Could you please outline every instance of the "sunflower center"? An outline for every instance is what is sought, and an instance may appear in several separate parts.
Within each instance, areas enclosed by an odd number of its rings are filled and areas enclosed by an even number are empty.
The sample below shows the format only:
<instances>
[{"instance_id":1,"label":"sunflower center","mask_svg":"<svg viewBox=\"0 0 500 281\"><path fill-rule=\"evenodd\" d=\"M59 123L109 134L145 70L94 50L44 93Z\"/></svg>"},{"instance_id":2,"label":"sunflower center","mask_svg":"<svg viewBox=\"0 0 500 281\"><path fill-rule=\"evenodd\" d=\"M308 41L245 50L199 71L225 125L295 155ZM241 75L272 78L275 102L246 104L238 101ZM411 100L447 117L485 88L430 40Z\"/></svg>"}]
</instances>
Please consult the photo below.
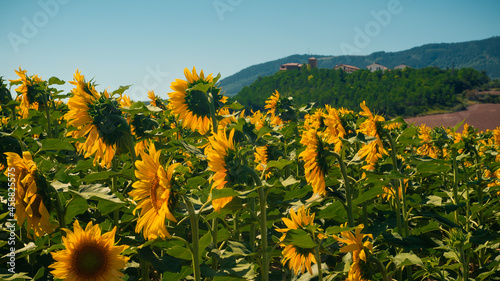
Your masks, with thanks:
<instances>
[{"instance_id":1,"label":"sunflower center","mask_svg":"<svg viewBox=\"0 0 500 281\"><path fill-rule=\"evenodd\" d=\"M189 110L193 112L194 115L201 116L210 116L210 108L207 99L204 92L197 90L192 90L190 91L189 91L185 98L185 100Z\"/></svg>"},{"instance_id":2,"label":"sunflower center","mask_svg":"<svg viewBox=\"0 0 500 281\"><path fill-rule=\"evenodd\" d=\"M164 188L160 186L160 183L158 175L154 175L156 176L151 181L150 186L151 198L152 204L156 211L159 212L165 200L162 197L163 191L164 193Z\"/></svg>"},{"instance_id":3,"label":"sunflower center","mask_svg":"<svg viewBox=\"0 0 500 281\"><path fill-rule=\"evenodd\" d=\"M75 252L74 261L74 267L78 276L85 278L93 278L100 275L105 270L107 266L106 253L103 248L98 245L92 244L86 244L79 249Z\"/></svg>"}]
</instances>

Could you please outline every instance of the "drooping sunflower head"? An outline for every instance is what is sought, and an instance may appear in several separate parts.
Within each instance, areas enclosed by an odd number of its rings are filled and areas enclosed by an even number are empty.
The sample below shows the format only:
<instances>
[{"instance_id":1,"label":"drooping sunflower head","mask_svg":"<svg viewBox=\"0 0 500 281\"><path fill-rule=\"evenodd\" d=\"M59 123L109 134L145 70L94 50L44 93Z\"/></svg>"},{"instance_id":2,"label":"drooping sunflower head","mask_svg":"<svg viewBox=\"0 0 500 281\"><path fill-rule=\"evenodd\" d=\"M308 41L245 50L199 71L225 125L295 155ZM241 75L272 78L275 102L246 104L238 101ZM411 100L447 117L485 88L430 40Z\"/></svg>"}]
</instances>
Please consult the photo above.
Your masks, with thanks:
<instances>
[{"instance_id":1,"label":"drooping sunflower head","mask_svg":"<svg viewBox=\"0 0 500 281\"><path fill-rule=\"evenodd\" d=\"M112 159L118 150L127 151L126 141L130 136L130 128L126 119L122 116L122 112L119 104L117 100L109 96L106 90L101 94L96 91L93 84L85 81L84 77L78 70L74 75L74 81L69 82L77 87L72 89L73 96L68 101L68 111L64 117L68 122L68 126L73 126L75 129L67 134L76 139L84 137L85 139L84 143L77 143L78 151L88 157L94 154L94 163L98 163L105 167L110 167Z\"/></svg>"},{"instance_id":2,"label":"drooping sunflower head","mask_svg":"<svg viewBox=\"0 0 500 281\"><path fill-rule=\"evenodd\" d=\"M135 164L137 181L132 184L133 189L129 194L137 204L133 214L140 210L139 218L135 229L138 234L142 230L145 238L149 240L159 238L172 237L165 227L165 219L175 222L177 221L173 213L173 209L175 204L175 192L173 188L174 170L181 163L176 163L169 165L166 170L160 163L160 159L161 151L157 151L153 143L148 146L149 153L142 151L140 152L141 160L137 160Z\"/></svg>"},{"instance_id":3,"label":"drooping sunflower head","mask_svg":"<svg viewBox=\"0 0 500 281\"><path fill-rule=\"evenodd\" d=\"M182 126L204 134L209 131L212 126L212 118L211 107L213 104L214 114L222 107L228 99L220 93L220 89L216 85L217 79L214 79L210 73L206 78L202 70L198 76L194 67L191 73L187 68L183 71L187 80L178 79L171 83L171 88L174 92L169 93L170 101L173 113L178 115L178 119L182 120Z\"/></svg>"},{"instance_id":4,"label":"drooping sunflower head","mask_svg":"<svg viewBox=\"0 0 500 281\"><path fill-rule=\"evenodd\" d=\"M22 153L22 159L19 154L11 152L6 152L8 169L4 172L9 178L13 178L12 182L16 183L15 202L15 218L21 227L27 221L27 232L29 237L31 237L30 231L33 230L35 237L43 237L46 233L51 234L55 228L54 224L50 222L50 216L48 208L50 203L45 191L47 188L45 178L39 173L36 165L30 153L26 151Z\"/></svg>"},{"instance_id":5,"label":"drooping sunflower head","mask_svg":"<svg viewBox=\"0 0 500 281\"><path fill-rule=\"evenodd\" d=\"M209 137L209 145L205 149L205 153L207 157L209 169L214 173L210 178L210 182L212 182L211 190L218 189L222 189L232 185L239 181L238 177L241 176L238 170L240 166L239 159L235 148L234 139L235 130L233 128L227 137L225 129L221 129L216 133ZM232 197L216 198L212 202L215 211L219 211L233 199Z\"/></svg>"},{"instance_id":6,"label":"drooping sunflower head","mask_svg":"<svg viewBox=\"0 0 500 281\"><path fill-rule=\"evenodd\" d=\"M151 91L148 91L148 96L151 101L150 100L150 104L154 106L165 110L166 108L166 107L163 101L157 96L155 94L153 90L149 90Z\"/></svg>"},{"instance_id":7,"label":"drooping sunflower head","mask_svg":"<svg viewBox=\"0 0 500 281\"><path fill-rule=\"evenodd\" d=\"M312 186L314 192L322 195L326 195L325 176L328 171L328 162L326 159L328 151L325 140L320 136L316 130L312 129L303 132L300 143L305 146L305 150L299 154L299 158L305 162L304 164L306 181Z\"/></svg>"},{"instance_id":8,"label":"drooping sunflower head","mask_svg":"<svg viewBox=\"0 0 500 281\"><path fill-rule=\"evenodd\" d=\"M20 83L20 86L14 90L22 94L22 102L28 105L32 105L35 103L44 104L44 100L42 94L44 90L44 85L41 85L45 82L38 75L28 76L26 75L27 71L23 70L19 66L19 71L15 70L16 74L21 78L14 80L9 80L14 84Z\"/></svg>"},{"instance_id":9,"label":"drooping sunflower head","mask_svg":"<svg viewBox=\"0 0 500 281\"><path fill-rule=\"evenodd\" d=\"M375 137L379 137L379 132L381 131L382 125L381 127L381 122L385 121L385 118L379 115L373 115L369 108L365 105L365 101L363 101L360 105L363 111L358 114L365 117L367 117L365 121L361 124L359 129L357 130L368 136Z\"/></svg>"},{"instance_id":10,"label":"drooping sunflower head","mask_svg":"<svg viewBox=\"0 0 500 281\"><path fill-rule=\"evenodd\" d=\"M285 224L287 228L279 229L275 230L282 233L281 242L280 246L284 248L282 252L283 258L281 262L284 266L288 261L289 268L293 270L296 275L300 272L304 274L306 270L312 274L311 264L313 263L317 264L317 262L314 254L315 248L305 248L287 242L286 239L287 232L291 230L298 230L298 229L310 231L311 228L314 227L314 220L315 214L310 214L309 210L306 210L304 206L303 206L298 209L297 214L293 209L290 209L290 218L282 218L283 223ZM325 235L317 234L319 239L323 239Z\"/></svg>"},{"instance_id":11,"label":"drooping sunflower head","mask_svg":"<svg viewBox=\"0 0 500 281\"><path fill-rule=\"evenodd\" d=\"M62 238L65 249L55 252L50 252L56 262L49 266L52 270L51 272L54 277L62 279L75 281L92 280L121 280L124 275L121 271L125 266L129 258L119 254L129 247L125 245L116 246L115 241L116 225L111 231L101 235L101 230L98 224L94 225L89 221L84 231L77 220L74 223L74 231L64 229L67 235Z\"/></svg>"}]
</instances>

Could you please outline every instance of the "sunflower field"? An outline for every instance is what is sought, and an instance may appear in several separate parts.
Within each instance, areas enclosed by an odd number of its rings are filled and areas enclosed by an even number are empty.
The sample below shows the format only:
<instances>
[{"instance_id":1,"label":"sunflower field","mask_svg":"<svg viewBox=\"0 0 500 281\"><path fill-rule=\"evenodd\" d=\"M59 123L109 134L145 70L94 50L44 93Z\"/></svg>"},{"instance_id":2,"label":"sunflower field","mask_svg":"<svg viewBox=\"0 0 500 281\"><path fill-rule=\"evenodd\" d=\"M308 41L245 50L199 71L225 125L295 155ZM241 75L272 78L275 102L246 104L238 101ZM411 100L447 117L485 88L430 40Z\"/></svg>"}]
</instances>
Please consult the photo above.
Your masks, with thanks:
<instances>
[{"instance_id":1,"label":"sunflower field","mask_svg":"<svg viewBox=\"0 0 500 281\"><path fill-rule=\"evenodd\" d=\"M500 280L500 127L482 133L465 123L463 129L419 126L406 123L401 117L389 120L372 112L364 101L355 109L298 105L278 92L270 93L262 111L247 111L237 102L229 103L218 83L219 77L185 69L185 78L175 80L165 94L148 93L150 102L133 101L126 95L127 85L113 91L96 91L96 81L88 81L78 69L72 81L66 82L54 77L47 80L19 68L17 80L6 81L0 77L1 130L0 139L0 227L0 280L218 280ZM57 88L67 83L72 84L70 94Z\"/></svg>"}]
</instances>

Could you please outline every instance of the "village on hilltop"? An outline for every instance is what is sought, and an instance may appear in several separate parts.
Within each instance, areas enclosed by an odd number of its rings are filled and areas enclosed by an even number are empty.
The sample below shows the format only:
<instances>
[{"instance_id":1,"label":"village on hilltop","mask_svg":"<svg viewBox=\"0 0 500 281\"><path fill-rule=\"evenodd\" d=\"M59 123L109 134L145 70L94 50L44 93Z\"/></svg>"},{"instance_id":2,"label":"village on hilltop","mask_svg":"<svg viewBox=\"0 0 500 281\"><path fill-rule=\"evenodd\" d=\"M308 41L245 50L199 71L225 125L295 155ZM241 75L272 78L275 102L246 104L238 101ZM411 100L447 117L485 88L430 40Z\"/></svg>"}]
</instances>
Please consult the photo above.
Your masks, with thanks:
<instances>
[{"instance_id":1,"label":"village on hilltop","mask_svg":"<svg viewBox=\"0 0 500 281\"><path fill-rule=\"evenodd\" d=\"M280 66L280 70L288 70L301 69L304 65L305 64L293 63L285 63ZM341 69L345 72L347 73L351 73L355 71L360 70L358 67L344 64L340 64L335 66L334 69ZM386 70L390 70L390 69L380 64L376 63L373 63L365 67L368 69L372 72L379 70L385 71ZM312 68L316 68L317 66L317 59L313 57L312 57L308 59L308 65ZM411 68L411 67L404 64L400 64L400 65L394 67L393 69L398 69Z\"/></svg>"}]
</instances>

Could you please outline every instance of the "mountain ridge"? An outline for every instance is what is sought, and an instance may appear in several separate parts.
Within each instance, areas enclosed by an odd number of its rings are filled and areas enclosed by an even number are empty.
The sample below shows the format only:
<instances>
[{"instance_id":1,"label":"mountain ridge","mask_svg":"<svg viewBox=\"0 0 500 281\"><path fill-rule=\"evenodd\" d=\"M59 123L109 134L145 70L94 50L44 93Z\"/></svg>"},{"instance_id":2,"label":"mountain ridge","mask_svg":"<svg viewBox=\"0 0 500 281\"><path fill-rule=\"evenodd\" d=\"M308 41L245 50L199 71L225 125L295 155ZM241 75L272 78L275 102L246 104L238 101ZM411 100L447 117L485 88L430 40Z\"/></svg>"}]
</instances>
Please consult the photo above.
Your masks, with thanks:
<instances>
[{"instance_id":1,"label":"mountain ridge","mask_svg":"<svg viewBox=\"0 0 500 281\"><path fill-rule=\"evenodd\" d=\"M349 64L364 69L368 65L372 63L379 63L389 68L392 68L397 65L404 64L414 68L421 68L431 66L442 68L458 68L471 67L481 71L486 71L490 78L495 79L500 79L500 36L496 36L485 39L470 41L450 43L432 43L414 47L403 51L391 52L380 51L367 55L351 55L343 56L296 54L271 61L261 63L247 67L232 75L220 80L220 85L227 96L234 96L245 86L249 85L258 78L272 75L278 71L281 64L292 62L301 63L307 63L308 58L313 57L318 58L318 68L332 68L339 64Z\"/></svg>"}]
</instances>

